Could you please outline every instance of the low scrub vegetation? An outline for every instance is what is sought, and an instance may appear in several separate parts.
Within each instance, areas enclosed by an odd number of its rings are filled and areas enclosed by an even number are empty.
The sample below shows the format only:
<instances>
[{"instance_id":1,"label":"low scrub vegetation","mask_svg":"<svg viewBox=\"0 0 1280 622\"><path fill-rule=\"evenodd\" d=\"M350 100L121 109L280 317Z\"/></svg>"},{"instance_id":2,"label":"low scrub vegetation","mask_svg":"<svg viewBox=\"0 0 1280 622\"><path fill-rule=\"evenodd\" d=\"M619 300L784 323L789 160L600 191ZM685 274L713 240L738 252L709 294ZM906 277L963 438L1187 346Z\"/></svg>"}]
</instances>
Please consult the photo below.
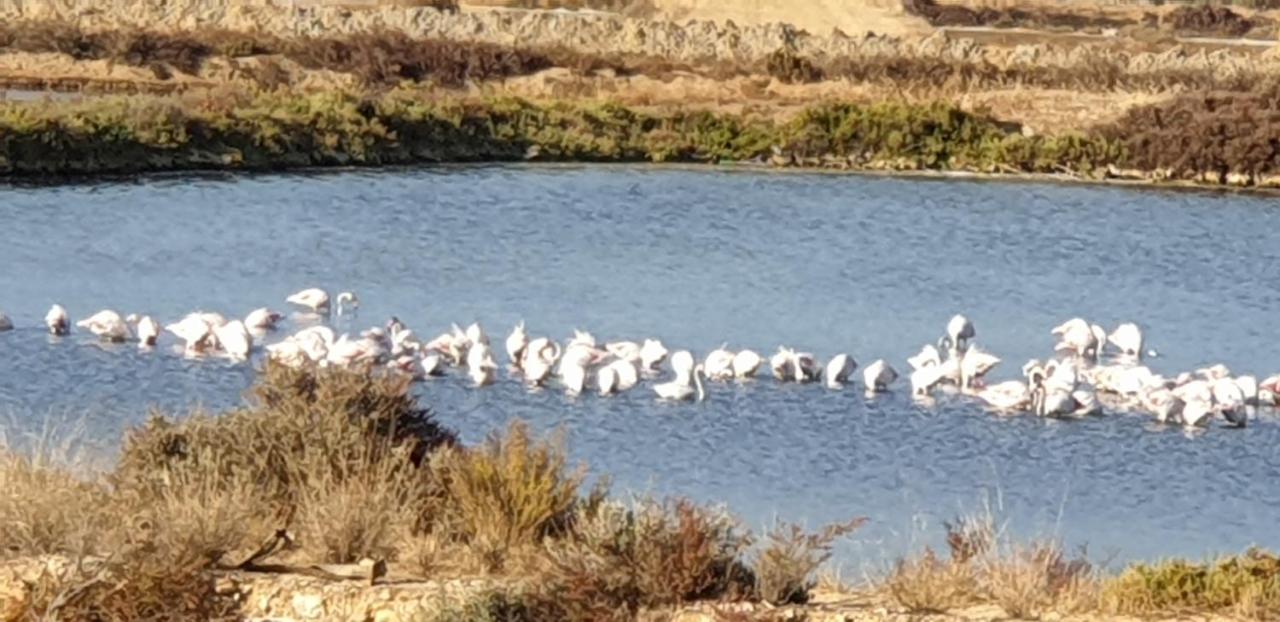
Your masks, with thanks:
<instances>
[{"instance_id":1,"label":"low scrub vegetation","mask_svg":"<svg viewBox=\"0 0 1280 622\"><path fill-rule=\"evenodd\" d=\"M82 102L36 106L20 103L0 104L0 175L136 172L193 169L277 169L290 167L484 161L743 162L877 170L956 170L989 173L1063 173L1096 180L1123 169L1157 179L1273 186L1280 177L1280 82L1268 79L1242 92L1205 91L1189 93L1164 102L1133 108L1115 123L1074 133L1032 136L1020 127L946 103L818 103L781 120L751 113L721 113L698 110L643 110L598 103L536 103L517 99L431 100L412 90L398 90L376 97L341 92L311 95L280 93L174 97L108 97Z\"/></svg>"},{"instance_id":2,"label":"low scrub vegetation","mask_svg":"<svg viewBox=\"0 0 1280 622\"><path fill-rule=\"evenodd\" d=\"M513 46L431 39L414 39L400 31L381 31L326 37L281 37L265 33L215 29L165 32L134 28L107 30L87 30L73 22L35 21L0 24L0 49L25 52L58 52L79 60L106 60L126 65L151 69L158 79L168 79L175 72L196 75L210 57L240 58L258 56L275 56L288 59L307 69L324 69L352 74L368 87L386 87L405 81L457 86L469 81L491 80L532 73L554 65L577 66L583 63L569 51L539 52Z\"/></svg>"},{"instance_id":3,"label":"low scrub vegetation","mask_svg":"<svg viewBox=\"0 0 1280 622\"><path fill-rule=\"evenodd\" d=\"M987 7L971 8L965 5L940 3L935 0L902 0L903 8L909 13L923 17L933 26L979 26L1012 28L1061 29L1077 30L1091 28L1117 28L1133 24L1132 21L1084 11L1057 11L1038 7L1030 8L997 8Z\"/></svg>"},{"instance_id":4,"label":"low scrub vegetation","mask_svg":"<svg viewBox=\"0 0 1280 622\"><path fill-rule=\"evenodd\" d=\"M1212 181L1224 180L1232 173L1258 177L1280 174L1280 83L1271 78L1244 92L1225 92L1217 91L1190 93L1164 103L1134 108L1113 124L1098 130L1098 134L1123 147L1127 165L1145 170L1166 171L1166 175L1174 178L1211 177Z\"/></svg>"},{"instance_id":5,"label":"low scrub vegetation","mask_svg":"<svg viewBox=\"0 0 1280 622\"><path fill-rule=\"evenodd\" d=\"M538 104L512 99L473 102L423 101L410 93L368 98L348 93L302 96L278 94L200 99L106 98L85 103L35 107L20 104L0 105L0 171L12 174L121 172L205 168L281 168L297 166L366 165L419 162L517 160L735 162L751 161L862 168L1091 173L1123 156L1111 140L1081 135L1047 137L1022 135L1019 128L945 104L821 104L782 122L762 117L694 111L646 112L609 104Z\"/></svg>"},{"instance_id":6,"label":"low scrub vegetation","mask_svg":"<svg viewBox=\"0 0 1280 622\"><path fill-rule=\"evenodd\" d=\"M760 600L775 606L806 602L835 542L859 528L863 518L810 531L780 522L757 539L724 510L681 499L611 500L604 484L584 489L584 471L570 466L558 437L539 438L517 421L476 447L465 448L410 396L403 381L377 374L328 369L290 369L268 364L250 393L249 405L219 416L197 413L177 420L159 415L129 434L117 468L101 477L82 480L55 463L0 450L0 562L26 561L39 569L21 576L21 602L5 604L9 619L110 620L233 620L239 607L234 595L217 588L218 573L233 570L306 573L322 564L348 564L367 559L389 562L398 575L440 580L481 574L513 580L435 615L436 620L629 620L696 601ZM1212 613L1254 619L1280 616L1280 558L1260 549L1202 564L1177 560L1132 566L1113 576L1104 576L1082 555L1068 556L1056 542L1013 543L986 516L947 523L945 557L932 551L900 560L874 586L890 601L910 613L940 612L987 602L1020 619L1069 614L1163 616Z\"/></svg>"},{"instance_id":7,"label":"low scrub vegetation","mask_svg":"<svg viewBox=\"0 0 1280 622\"><path fill-rule=\"evenodd\" d=\"M367 558L392 563L401 575L441 579L478 573L526 580L527 589L489 594L440 619L555 620L631 619L644 609L707 599L755 599L757 585L799 600L811 588L810 576L826 558L832 540L856 528L857 522L811 534L789 530L753 564L747 554L754 539L727 513L682 499L641 499L628 504L610 500L603 484L584 489L584 470L570 466L558 438L538 438L518 421L477 447L465 448L411 397L404 381L390 376L333 369L291 369L268 363L251 391L248 406L215 416L200 412L178 419L158 414L128 434L118 466L103 476L86 482L57 467L6 450L0 454L0 516L1 560L62 560L25 579L27 590L16 619L111 620L201 620L235 617L236 599L214 588L219 571L310 572L320 564L353 564Z\"/></svg>"},{"instance_id":8,"label":"low scrub vegetation","mask_svg":"<svg viewBox=\"0 0 1280 622\"><path fill-rule=\"evenodd\" d=\"M1280 615L1280 557L1265 551L1252 549L1243 554L1204 563L1194 563L1182 560L1171 560L1149 565L1141 564L1134 565L1103 586L1101 595L1104 606L1112 612L1134 615L1182 614L1207 611L1250 619L1274 619Z\"/></svg>"},{"instance_id":9,"label":"low scrub vegetation","mask_svg":"<svg viewBox=\"0 0 1280 622\"><path fill-rule=\"evenodd\" d=\"M963 518L945 525L948 556L944 557L927 548L918 556L899 559L878 584L882 593L913 614L941 612L983 603L997 604L1006 615L1016 619L1041 619L1047 615L1117 615L1168 618L1187 616L1224 615L1244 619L1270 620L1280 615L1280 558L1267 551L1252 549L1242 554L1201 563L1175 559L1154 564L1135 563L1114 575L1105 574L1092 564L1083 550L1077 555L1067 555L1057 541L1046 540L1021 543L1001 534L989 515Z\"/></svg>"}]
</instances>

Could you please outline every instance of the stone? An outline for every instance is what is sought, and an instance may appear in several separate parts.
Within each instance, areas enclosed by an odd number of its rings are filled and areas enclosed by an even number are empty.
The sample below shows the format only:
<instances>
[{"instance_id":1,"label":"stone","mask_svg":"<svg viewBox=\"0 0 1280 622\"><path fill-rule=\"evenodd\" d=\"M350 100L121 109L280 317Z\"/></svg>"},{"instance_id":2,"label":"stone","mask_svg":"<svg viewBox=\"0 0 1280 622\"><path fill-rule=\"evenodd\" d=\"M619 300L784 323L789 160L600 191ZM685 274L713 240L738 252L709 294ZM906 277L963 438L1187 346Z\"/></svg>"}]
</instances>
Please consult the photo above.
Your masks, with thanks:
<instances>
[{"instance_id":1,"label":"stone","mask_svg":"<svg viewBox=\"0 0 1280 622\"><path fill-rule=\"evenodd\" d=\"M321 619L325 614L324 600L319 594L305 593L294 594L291 600L291 606L296 615L303 619Z\"/></svg>"},{"instance_id":2,"label":"stone","mask_svg":"<svg viewBox=\"0 0 1280 622\"><path fill-rule=\"evenodd\" d=\"M371 616L371 622L402 622L402 617L392 609L380 609Z\"/></svg>"}]
</instances>

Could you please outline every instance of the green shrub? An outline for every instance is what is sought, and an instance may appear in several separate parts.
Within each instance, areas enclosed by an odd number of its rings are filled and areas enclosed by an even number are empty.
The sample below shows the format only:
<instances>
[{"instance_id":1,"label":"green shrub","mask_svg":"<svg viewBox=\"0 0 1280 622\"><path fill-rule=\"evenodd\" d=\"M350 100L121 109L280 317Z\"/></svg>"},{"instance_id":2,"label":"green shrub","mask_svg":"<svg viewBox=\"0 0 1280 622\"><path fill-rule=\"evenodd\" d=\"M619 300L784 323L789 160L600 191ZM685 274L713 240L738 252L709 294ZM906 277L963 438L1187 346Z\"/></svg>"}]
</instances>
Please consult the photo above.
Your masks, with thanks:
<instances>
[{"instance_id":1,"label":"green shrub","mask_svg":"<svg viewBox=\"0 0 1280 622\"><path fill-rule=\"evenodd\" d=\"M1267 619L1280 615L1280 558L1266 551L1251 549L1243 554L1224 558L1217 561L1197 564L1181 560L1172 560L1155 564L1137 564L1130 567L1117 577L1105 582L1102 589L1102 601L1107 608L1116 613L1135 615L1170 614L1210 611Z\"/></svg>"},{"instance_id":2,"label":"green shrub","mask_svg":"<svg viewBox=\"0 0 1280 622\"><path fill-rule=\"evenodd\" d=\"M504 434L492 434L482 446L470 449L451 449L437 453L432 462L432 467L448 497L441 507L445 513L439 520L446 529L461 536L465 541L491 559L495 568L501 567L505 556L514 549L540 545L543 538L564 533L578 498L578 490L585 476L585 468L568 471L564 448L559 439L541 440L533 438L525 424L514 420Z\"/></svg>"}]
</instances>

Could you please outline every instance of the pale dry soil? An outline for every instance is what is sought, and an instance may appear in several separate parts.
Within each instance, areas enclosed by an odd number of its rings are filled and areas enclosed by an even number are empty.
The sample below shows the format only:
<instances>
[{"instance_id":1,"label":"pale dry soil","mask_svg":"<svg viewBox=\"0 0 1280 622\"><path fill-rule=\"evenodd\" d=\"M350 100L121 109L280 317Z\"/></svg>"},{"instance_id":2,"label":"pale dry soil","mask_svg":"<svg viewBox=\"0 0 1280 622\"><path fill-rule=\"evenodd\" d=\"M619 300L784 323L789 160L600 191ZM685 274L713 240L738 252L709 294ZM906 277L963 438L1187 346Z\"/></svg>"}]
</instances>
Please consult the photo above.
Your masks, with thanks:
<instances>
[{"instance_id":1,"label":"pale dry soil","mask_svg":"<svg viewBox=\"0 0 1280 622\"><path fill-rule=\"evenodd\" d=\"M336 620L390 622L429 619L440 611L457 610L486 592L503 591L514 593L526 588L521 582L482 577L424 580L398 577L394 565L386 578L373 585L360 581L337 581L292 574L225 572L216 577L217 592L238 601L241 614L248 620L275 621ZM642 620L672 620L676 622L715 622L726 619L807 620L811 622L905 622L910 621L973 622L1011 619L996 605L982 605L938 613L914 613L903 609L873 590L829 586L817 588L808 604L776 607L761 603L696 603L674 610L644 612ZM45 576L66 574L74 564L65 557L47 556L0 562L0 620L12 620L30 596L30 585ZM1095 614L1065 615L1050 613L1040 619L1051 622L1099 622L1104 619L1137 622L1137 619ZM1203 615L1176 619L1224 622L1232 618Z\"/></svg>"}]
</instances>

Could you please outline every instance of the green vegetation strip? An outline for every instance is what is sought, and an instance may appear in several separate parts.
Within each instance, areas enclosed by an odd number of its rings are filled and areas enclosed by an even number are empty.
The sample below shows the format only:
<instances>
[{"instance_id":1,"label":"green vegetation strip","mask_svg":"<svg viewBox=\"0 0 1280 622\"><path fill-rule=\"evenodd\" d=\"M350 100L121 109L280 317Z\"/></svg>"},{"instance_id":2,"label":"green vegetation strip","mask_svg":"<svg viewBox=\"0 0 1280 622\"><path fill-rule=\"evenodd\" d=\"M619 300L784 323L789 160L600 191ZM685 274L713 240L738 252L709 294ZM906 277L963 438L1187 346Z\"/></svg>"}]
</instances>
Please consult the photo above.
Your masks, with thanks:
<instances>
[{"instance_id":1,"label":"green vegetation strip","mask_svg":"<svg viewBox=\"0 0 1280 622\"><path fill-rule=\"evenodd\" d=\"M352 94L231 96L218 100L110 97L69 105L0 104L0 172L12 175L111 173L196 169L273 169L289 167L518 160L699 162L770 161L774 163L907 170L924 169L993 172L1069 172L1088 176L1123 158L1116 141L1083 135L1025 136L1018 128L944 104L822 104L782 122L751 116L695 111L646 112L608 104L539 104L513 99L460 102L426 101L407 92L395 91L372 99Z\"/></svg>"}]
</instances>

